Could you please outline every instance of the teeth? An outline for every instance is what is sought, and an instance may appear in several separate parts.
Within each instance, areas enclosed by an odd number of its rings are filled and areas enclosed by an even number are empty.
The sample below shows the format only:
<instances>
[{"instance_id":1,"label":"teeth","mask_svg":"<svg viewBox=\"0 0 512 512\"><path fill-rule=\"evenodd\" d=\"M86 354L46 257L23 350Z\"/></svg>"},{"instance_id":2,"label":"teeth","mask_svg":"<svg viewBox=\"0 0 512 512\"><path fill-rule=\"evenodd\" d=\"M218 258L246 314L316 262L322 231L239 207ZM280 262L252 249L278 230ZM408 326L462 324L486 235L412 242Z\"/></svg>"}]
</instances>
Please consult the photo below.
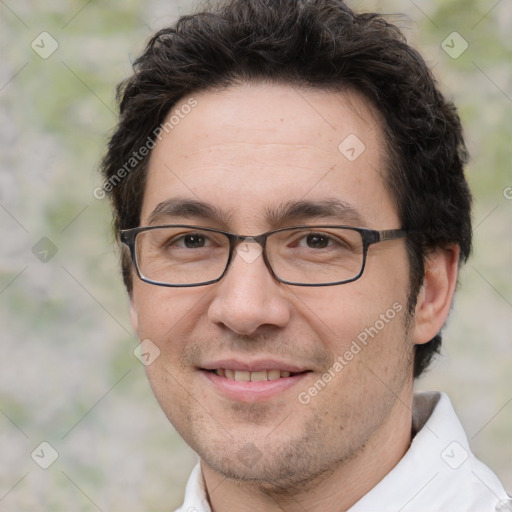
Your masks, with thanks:
<instances>
[{"instance_id":1,"label":"teeth","mask_svg":"<svg viewBox=\"0 0 512 512\"><path fill-rule=\"evenodd\" d=\"M266 381L267 379L267 371L257 371L255 372L251 372L250 375L250 379L252 382L259 381Z\"/></svg>"},{"instance_id":2,"label":"teeth","mask_svg":"<svg viewBox=\"0 0 512 512\"><path fill-rule=\"evenodd\" d=\"M236 381L242 381L247 382L251 380L251 373L247 371L235 371L235 376L234 376Z\"/></svg>"},{"instance_id":3,"label":"teeth","mask_svg":"<svg viewBox=\"0 0 512 512\"><path fill-rule=\"evenodd\" d=\"M256 371L252 372L246 371L241 371L229 369L218 369L214 372L219 376L224 377L229 379L244 382L248 382L269 381L290 377L291 373L289 371L271 370Z\"/></svg>"},{"instance_id":4,"label":"teeth","mask_svg":"<svg viewBox=\"0 0 512 512\"><path fill-rule=\"evenodd\" d=\"M270 370L268 371L267 372L267 379L270 380L275 380L280 378L281 376L281 372L278 370Z\"/></svg>"}]
</instances>

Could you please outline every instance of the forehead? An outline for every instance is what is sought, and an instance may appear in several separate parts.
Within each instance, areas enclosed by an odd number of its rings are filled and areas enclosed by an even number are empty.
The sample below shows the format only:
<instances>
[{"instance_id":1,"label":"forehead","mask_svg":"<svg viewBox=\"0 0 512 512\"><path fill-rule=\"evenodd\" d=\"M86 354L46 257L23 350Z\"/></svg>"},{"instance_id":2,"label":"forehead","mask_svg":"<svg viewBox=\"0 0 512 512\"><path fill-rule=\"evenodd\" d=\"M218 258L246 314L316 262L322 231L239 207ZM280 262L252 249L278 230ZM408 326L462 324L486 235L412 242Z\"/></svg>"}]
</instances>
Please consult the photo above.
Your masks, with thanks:
<instances>
[{"instance_id":1,"label":"forehead","mask_svg":"<svg viewBox=\"0 0 512 512\"><path fill-rule=\"evenodd\" d=\"M210 204L223 211L239 227L269 229L268 217L262 214L285 203L304 201L338 200L358 211L371 227L378 228L396 220L395 208L384 183L386 159L381 124L377 115L363 97L353 92L332 92L300 89L285 85L245 84L218 91L207 91L182 99L167 117L167 130L163 132L150 157L141 220L143 225L158 205L174 198L189 199Z\"/></svg>"}]
</instances>

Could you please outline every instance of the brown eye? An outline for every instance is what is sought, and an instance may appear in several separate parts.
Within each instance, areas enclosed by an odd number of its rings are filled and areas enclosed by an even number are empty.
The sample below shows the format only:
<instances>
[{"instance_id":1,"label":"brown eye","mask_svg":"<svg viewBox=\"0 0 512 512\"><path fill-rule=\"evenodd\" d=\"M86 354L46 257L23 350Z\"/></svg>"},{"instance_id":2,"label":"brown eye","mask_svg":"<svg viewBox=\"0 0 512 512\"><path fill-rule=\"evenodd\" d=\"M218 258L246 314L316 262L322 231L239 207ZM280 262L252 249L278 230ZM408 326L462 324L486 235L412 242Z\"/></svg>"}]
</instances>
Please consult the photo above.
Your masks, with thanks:
<instances>
[{"instance_id":1,"label":"brown eye","mask_svg":"<svg viewBox=\"0 0 512 512\"><path fill-rule=\"evenodd\" d=\"M197 248L204 247L206 240L204 236L200 234L194 233L196 234L191 234L187 235L182 238L184 246L188 248Z\"/></svg>"},{"instance_id":2,"label":"brown eye","mask_svg":"<svg viewBox=\"0 0 512 512\"><path fill-rule=\"evenodd\" d=\"M307 236L306 241L308 246L312 248L324 248L328 246L329 244L329 238L320 234L311 234Z\"/></svg>"}]
</instances>

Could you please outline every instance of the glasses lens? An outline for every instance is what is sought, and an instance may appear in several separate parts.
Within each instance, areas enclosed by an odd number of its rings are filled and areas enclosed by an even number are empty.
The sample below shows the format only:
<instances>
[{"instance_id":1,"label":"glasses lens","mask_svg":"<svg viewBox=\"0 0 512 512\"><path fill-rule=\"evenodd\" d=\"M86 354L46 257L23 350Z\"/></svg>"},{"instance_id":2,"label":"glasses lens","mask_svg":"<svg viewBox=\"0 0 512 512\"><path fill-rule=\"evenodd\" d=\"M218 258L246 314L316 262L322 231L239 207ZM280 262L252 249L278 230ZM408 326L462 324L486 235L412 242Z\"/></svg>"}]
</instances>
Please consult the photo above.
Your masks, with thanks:
<instances>
[{"instance_id":1,"label":"glasses lens","mask_svg":"<svg viewBox=\"0 0 512 512\"><path fill-rule=\"evenodd\" d=\"M362 268L364 251L362 236L358 231L346 228L331 228L312 227L305 229L293 229L276 232L269 236L267 242L267 256L276 276L287 282L305 284L326 284L352 280L360 274Z\"/></svg>"},{"instance_id":2,"label":"glasses lens","mask_svg":"<svg viewBox=\"0 0 512 512\"><path fill-rule=\"evenodd\" d=\"M222 274L226 266L229 255L229 241L227 237L220 233L189 227L154 228L137 234L135 242L136 261L139 272L143 278L163 284L176 285L186 285L197 284L218 279Z\"/></svg>"}]
</instances>

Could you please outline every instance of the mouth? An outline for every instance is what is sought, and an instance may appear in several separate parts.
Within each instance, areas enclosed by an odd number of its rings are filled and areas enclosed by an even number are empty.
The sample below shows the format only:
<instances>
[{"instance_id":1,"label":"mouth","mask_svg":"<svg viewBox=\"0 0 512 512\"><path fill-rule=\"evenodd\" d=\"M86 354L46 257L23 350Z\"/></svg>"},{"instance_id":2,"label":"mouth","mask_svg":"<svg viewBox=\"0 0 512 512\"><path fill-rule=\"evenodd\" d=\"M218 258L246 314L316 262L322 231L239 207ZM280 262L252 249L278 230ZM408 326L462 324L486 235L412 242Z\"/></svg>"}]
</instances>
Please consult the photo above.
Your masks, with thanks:
<instances>
[{"instance_id":1,"label":"mouth","mask_svg":"<svg viewBox=\"0 0 512 512\"><path fill-rule=\"evenodd\" d=\"M280 369L277 363L271 363L265 368L264 364L253 365L251 369L249 365L233 364L227 364L212 368L200 368L200 373L206 378L206 384L225 399L232 401L250 403L263 401L282 396L306 377L311 371L284 365Z\"/></svg>"},{"instance_id":2,"label":"mouth","mask_svg":"<svg viewBox=\"0 0 512 512\"><path fill-rule=\"evenodd\" d=\"M220 377L240 382L256 382L273 381L279 379L292 377L303 373L307 373L309 370L301 372L292 372L285 370L272 369L266 370L255 371L237 370L225 368L218 368L220 369L209 370L205 370L213 373Z\"/></svg>"}]
</instances>

